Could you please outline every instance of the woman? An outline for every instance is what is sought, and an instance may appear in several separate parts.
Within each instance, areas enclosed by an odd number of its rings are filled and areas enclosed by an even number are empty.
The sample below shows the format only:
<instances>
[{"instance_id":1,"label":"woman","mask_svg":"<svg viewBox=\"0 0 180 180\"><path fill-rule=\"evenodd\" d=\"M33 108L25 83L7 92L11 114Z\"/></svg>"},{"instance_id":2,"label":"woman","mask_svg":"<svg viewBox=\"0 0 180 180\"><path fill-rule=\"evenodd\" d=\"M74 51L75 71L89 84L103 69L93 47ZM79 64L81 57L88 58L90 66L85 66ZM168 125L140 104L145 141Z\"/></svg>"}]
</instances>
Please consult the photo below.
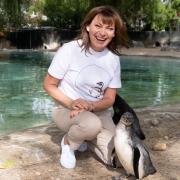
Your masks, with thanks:
<instances>
[{"instance_id":1,"label":"woman","mask_svg":"<svg viewBox=\"0 0 180 180\"><path fill-rule=\"evenodd\" d=\"M115 126L112 120L112 113L111 108L115 100L116 93L116 89L121 87L119 53L118 48L125 43L123 23L119 15L112 7L106 6L100 6L92 9L86 16L81 27L81 33L77 39L63 45L57 52L49 68L44 81L44 88L50 96L51 96L57 101L58 105L53 112L53 118L56 124L65 134L61 142L61 153L60 162L63 167L68 168L74 168L76 165L76 160L74 152L76 150L82 145L84 141L88 142L90 149L95 152L102 161L107 164L111 164L111 154L114 147L113 140Z\"/></svg>"}]
</instances>

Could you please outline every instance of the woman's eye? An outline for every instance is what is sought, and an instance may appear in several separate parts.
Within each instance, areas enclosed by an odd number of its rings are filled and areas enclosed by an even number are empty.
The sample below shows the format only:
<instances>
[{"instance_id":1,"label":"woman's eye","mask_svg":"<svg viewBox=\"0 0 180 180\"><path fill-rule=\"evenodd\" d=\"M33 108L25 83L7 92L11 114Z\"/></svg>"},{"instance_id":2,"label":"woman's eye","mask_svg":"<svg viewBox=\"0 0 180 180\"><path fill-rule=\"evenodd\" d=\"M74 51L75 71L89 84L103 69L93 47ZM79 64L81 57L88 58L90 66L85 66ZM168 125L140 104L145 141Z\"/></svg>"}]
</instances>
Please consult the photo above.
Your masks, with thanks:
<instances>
[{"instance_id":1,"label":"woman's eye","mask_svg":"<svg viewBox=\"0 0 180 180\"><path fill-rule=\"evenodd\" d=\"M98 28L100 28L100 25L96 24L94 25Z\"/></svg>"},{"instance_id":2,"label":"woman's eye","mask_svg":"<svg viewBox=\"0 0 180 180\"><path fill-rule=\"evenodd\" d=\"M111 31L115 30L113 29L115 28L108 27L107 29Z\"/></svg>"}]
</instances>

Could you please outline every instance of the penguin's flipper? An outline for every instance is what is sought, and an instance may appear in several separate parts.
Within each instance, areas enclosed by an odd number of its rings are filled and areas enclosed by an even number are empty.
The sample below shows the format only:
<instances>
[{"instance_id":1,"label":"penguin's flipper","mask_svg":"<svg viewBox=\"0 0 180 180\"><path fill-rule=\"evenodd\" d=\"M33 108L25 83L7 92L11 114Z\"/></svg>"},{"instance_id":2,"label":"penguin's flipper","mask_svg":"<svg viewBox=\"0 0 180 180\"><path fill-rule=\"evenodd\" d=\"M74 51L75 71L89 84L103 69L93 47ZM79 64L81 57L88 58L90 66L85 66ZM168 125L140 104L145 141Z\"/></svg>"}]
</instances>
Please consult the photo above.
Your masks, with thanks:
<instances>
[{"instance_id":1,"label":"penguin's flipper","mask_svg":"<svg viewBox=\"0 0 180 180\"><path fill-rule=\"evenodd\" d=\"M134 151L133 154L134 152L133 160L133 164L134 174L137 180L138 178L139 180L139 172L138 168L139 166L140 152L138 148L136 147L134 147Z\"/></svg>"},{"instance_id":2,"label":"penguin's flipper","mask_svg":"<svg viewBox=\"0 0 180 180\"><path fill-rule=\"evenodd\" d=\"M150 156L147 146L144 144L139 140L138 139L137 137L136 140L138 142L136 146L139 150L141 154L142 158L141 157L140 161L142 165L140 169L139 167L139 175L140 177L138 178L142 178L147 176L151 174L154 174L156 171L155 167L154 167L152 162Z\"/></svg>"},{"instance_id":3,"label":"penguin's flipper","mask_svg":"<svg viewBox=\"0 0 180 180\"><path fill-rule=\"evenodd\" d=\"M146 139L145 138L145 135L140 126L140 123L138 118L136 114L132 108L132 113L134 117L133 129L134 129L137 136L142 140Z\"/></svg>"},{"instance_id":4,"label":"penguin's flipper","mask_svg":"<svg viewBox=\"0 0 180 180\"><path fill-rule=\"evenodd\" d=\"M145 157L146 157L144 163L144 174L145 172L144 176L149 176L147 175L152 174L156 173L156 171L155 167L154 167L152 162L150 156L148 149L144 143L143 146L142 145L141 150Z\"/></svg>"}]
</instances>

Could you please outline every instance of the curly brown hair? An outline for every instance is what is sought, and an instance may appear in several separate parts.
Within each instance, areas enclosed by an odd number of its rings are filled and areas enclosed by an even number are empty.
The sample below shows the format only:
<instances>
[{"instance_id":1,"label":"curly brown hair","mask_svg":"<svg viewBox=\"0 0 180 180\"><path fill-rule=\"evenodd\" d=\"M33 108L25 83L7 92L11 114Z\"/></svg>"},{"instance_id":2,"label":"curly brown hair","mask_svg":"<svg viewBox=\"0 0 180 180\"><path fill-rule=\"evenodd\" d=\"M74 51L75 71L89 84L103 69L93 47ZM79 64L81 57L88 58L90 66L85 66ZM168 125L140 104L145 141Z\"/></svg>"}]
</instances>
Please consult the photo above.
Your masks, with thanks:
<instances>
[{"instance_id":1,"label":"curly brown hair","mask_svg":"<svg viewBox=\"0 0 180 180\"><path fill-rule=\"evenodd\" d=\"M111 42L108 44L107 48L112 52L115 54L120 55L120 49L122 46L126 46L127 48L127 35L126 33L124 24L120 16L116 10L113 7L109 6L99 6L90 10L88 14L85 17L81 25L81 31L79 35L78 35L76 39L80 39L82 40L82 44L80 45L85 51L85 52L89 51L90 43L89 35L86 29L87 26L91 24L92 20L94 19L96 15L100 15L102 19L102 22L106 24L112 24L114 21L115 27L115 35Z\"/></svg>"}]
</instances>

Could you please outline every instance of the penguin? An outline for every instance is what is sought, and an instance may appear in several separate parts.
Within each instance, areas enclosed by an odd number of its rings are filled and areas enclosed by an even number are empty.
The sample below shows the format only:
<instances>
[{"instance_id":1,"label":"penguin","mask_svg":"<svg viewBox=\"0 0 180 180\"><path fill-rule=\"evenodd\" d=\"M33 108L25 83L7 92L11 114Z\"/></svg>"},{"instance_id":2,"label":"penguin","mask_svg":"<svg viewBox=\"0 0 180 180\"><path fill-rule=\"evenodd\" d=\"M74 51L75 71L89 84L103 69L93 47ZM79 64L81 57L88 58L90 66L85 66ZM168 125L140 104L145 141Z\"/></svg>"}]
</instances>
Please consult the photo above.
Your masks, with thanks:
<instances>
[{"instance_id":1,"label":"penguin","mask_svg":"<svg viewBox=\"0 0 180 180\"><path fill-rule=\"evenodd\" d=\"M134 117L132 113L128 112L125 112L121 117L120 121L119 122L116 127L114 140L115 150L118 158L123 167L128 175L134 175L136 179L140 179L156 172L156 170L152 163L147 147L143 144L141 139L137 136L133 129L132 125L134 121Z\"/></svg>"},{"instance_id":2,"label":"penguin","mask_svg":"<svg viewBox=\"0 0 180 180\"><path fill-rule=\"evenodd\" d=\"M132 126L137 136L142 140L146 139L145 138L145 135L140 126L139 120L135 112L128 104L124 99L117 94L116 93L115 103L114 101L113 107L114 113L112 118L115 125L117 125L119 121L121 118L122 114L126 113L124 112L129 112L133 115L134 119L134 122Z\"/></svg>"}]
</instances>

